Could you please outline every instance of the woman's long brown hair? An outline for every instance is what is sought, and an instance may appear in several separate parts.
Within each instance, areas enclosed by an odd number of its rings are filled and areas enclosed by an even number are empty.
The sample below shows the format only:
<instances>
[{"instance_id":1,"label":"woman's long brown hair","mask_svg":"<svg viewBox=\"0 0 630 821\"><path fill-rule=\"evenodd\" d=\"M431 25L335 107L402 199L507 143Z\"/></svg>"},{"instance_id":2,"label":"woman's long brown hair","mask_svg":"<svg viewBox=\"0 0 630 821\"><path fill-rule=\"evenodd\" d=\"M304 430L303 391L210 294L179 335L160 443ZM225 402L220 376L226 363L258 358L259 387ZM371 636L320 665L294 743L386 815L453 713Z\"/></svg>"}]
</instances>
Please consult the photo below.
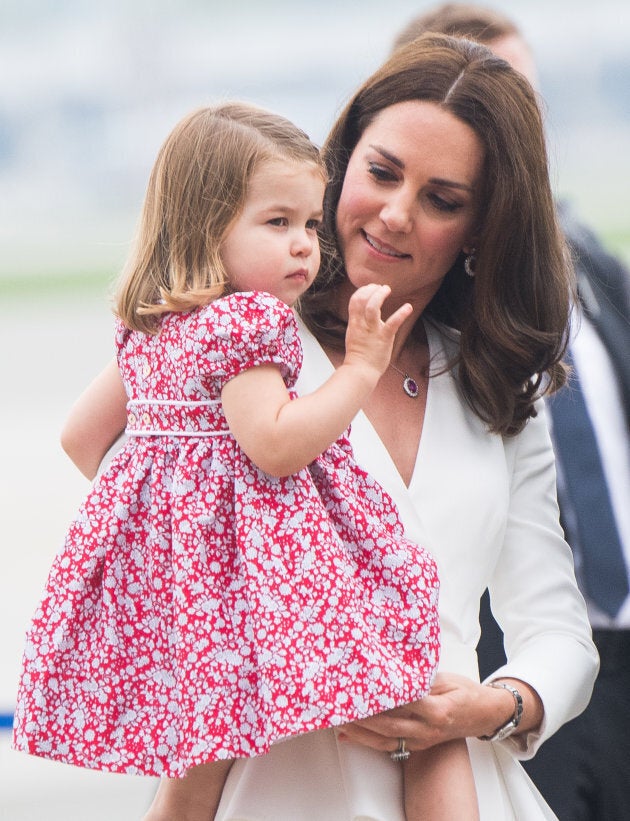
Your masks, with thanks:
<instances>
[{"instance_id":1,"label":"woman's long brown hair","mask_svg":"<svg viewBox=\"0 0 630 821\"><path fill-rule=\"evenodd\" d=\"M536 398L563 385L566 373L561 361L566 345L566 331L573 289L573 272L558 224L550 183L543 126L536 96L527 80L483 46L463 39L428 34L400 49L364 83L339 117L322 149L330 180L325 199L325 232L329 240L336 239L336 212L350 156L367 126L384 110L397 103L416 100L433 102L475 130L485 150L474 280L464 274L462 252L423 315L455 329L460 334L460 353L451 364L466 401L492 432L509 435L519 432L534 412ZM336 289L347 277L340 254L323 249L321 271L315 286L302 298L301 312L307 325L324 345L343 345L343 324L332 310Z\"/></svg>"}]
</instances>

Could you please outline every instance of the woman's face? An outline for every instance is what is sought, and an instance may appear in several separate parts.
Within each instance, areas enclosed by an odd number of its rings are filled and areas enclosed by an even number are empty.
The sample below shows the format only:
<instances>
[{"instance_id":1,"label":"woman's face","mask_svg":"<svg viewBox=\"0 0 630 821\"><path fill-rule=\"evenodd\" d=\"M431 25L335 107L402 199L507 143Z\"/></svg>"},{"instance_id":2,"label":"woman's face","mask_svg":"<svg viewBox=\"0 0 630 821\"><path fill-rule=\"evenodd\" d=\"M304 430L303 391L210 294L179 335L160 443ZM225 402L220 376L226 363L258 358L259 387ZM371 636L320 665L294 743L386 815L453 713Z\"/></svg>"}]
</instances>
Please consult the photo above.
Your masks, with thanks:
<instances>
[{"instance_id":1,"label":"woman's face","mask_svg":"<svg viewBox=\"0 0 630 821\"><path fill-rule=\"evenodd\" d=\"M430 300L462 250L468 252L473 248L478 219L478 206L484 151L481 141L470 127L431 101L407 101L383 109L365 130L350 158L338 206L336 222L339 242L349 280L355 288L371 282L391 285L390 311L403 301L410 301L420 312Z\"/></svg>"}]
</instances>

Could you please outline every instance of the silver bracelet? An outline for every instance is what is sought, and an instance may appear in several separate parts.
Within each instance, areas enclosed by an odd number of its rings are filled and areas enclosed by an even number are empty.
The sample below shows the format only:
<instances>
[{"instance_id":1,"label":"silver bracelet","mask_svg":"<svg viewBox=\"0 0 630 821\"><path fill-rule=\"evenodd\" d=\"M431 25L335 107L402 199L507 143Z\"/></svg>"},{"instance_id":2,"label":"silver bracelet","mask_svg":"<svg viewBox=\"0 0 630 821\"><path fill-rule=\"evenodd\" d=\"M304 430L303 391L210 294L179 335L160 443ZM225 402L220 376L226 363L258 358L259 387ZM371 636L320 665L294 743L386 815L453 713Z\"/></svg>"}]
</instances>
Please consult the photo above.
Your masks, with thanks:
<instances>
[{"instance_id":1,"label":"silver bracelet","mask_svg":"<svg viewBox=\"0 0 630 821\"><path fill-rule=\"evenodd\" d=\"M479 740L496 741L500 741L508 737L514 733L518 727L521 721L523 710L523 700L521 695L516 688L504 682L494 681L485 686L504 689L510 692L514 698L515 708L513 715L505 724L501 726L491 735L480 736Z\"/></svg>"}]
</instances>

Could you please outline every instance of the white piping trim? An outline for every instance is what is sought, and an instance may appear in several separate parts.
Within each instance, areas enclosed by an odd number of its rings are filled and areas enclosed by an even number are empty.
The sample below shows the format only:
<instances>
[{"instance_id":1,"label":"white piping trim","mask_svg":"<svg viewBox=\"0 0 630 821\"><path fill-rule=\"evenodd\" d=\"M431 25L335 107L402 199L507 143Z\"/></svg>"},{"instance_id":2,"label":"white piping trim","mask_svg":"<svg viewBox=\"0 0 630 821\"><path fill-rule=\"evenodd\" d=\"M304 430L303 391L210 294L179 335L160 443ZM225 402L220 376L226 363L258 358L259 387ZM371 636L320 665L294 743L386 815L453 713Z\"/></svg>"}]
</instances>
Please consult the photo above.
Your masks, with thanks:
<instances>
[{"instance_id":1,"label":"white piping trim","mask_svg":"<svg viewBox=\"0 0 630 821\"><path fill-rule=\"evenodd\" d=\"M220 404L220 400L212 400L196 401L192 400L188 401L166 400L142 399L134 399L128 401L127 406L138 405L172 406L187 407L191 407L210 406Z\"/></svg>"},{"instance_id":2,"label":"white piping trim","mask_svg":"<svg viewBox=\"0 0 630 821\"><path fill-rule=\"evenodd\" d=\"M125 434L129 437L167 436L197 438L202 437L225 436L230 435L230 431L182 431L154 430L142 430L125 430Z\"/></svg>"}]
</instances>

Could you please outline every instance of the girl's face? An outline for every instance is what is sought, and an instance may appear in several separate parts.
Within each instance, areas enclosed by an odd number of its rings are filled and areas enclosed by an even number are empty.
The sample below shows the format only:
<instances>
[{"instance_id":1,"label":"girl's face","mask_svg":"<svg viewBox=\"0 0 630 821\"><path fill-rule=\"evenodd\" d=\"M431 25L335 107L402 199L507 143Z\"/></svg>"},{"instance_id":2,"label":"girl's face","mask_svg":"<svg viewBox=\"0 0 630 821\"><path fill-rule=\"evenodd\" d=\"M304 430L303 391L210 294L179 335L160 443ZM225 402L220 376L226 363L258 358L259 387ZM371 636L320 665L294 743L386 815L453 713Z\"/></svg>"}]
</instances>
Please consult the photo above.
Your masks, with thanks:
<instances>
[{"instance_id":1,"label":"girl's face","mask_svg":"<svg viewBox=\"0 0 630 821\"><path fill-rule=\"evenodd\" d=\"M279 160L271 160L261 164L251 177L245 202L241 212L228 230L221 247L221 256L232 287L238 291L258 290L268 292L291 306L312 283L320 265L320 253L317 230L322 218L322 207L325 184L320 169L313 164Z\"/></svg>"},{"instance_id":2,"label":"girl's face","mask_svg":"<svg viewBox=\"0 0 630 821\"><path fill-rule=\"evenodd\" d=\"M336 223L339 242L349 280L355 288L370 282L389 284L393 290L387 306L392 310L405 301L410 301L420 313L435 293L461 251L471 252L478 223L478 202L484 155L482 143L471 128L432 102L408 101L383 109L365 130L350 158L337 210Z\"/></svg>"}]
</instances>

